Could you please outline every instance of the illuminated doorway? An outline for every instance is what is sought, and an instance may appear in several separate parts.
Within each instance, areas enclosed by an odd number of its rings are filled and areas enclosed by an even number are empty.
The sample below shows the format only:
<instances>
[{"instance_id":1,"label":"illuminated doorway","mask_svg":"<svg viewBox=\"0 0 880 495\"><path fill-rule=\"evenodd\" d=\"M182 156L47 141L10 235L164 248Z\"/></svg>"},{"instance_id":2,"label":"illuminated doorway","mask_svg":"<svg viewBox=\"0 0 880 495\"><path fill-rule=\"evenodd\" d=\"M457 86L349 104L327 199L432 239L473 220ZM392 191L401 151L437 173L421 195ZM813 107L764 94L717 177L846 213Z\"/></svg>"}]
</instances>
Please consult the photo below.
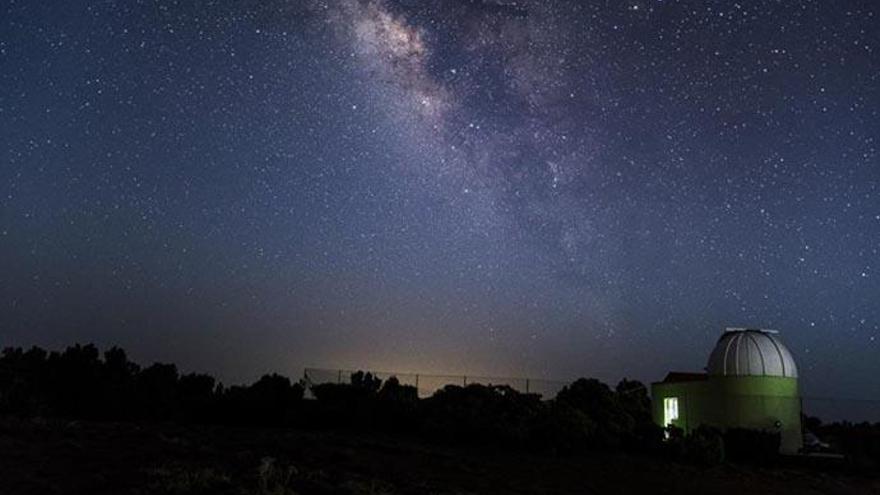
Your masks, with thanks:
<instances>
[{"instance_id":1,"label":"illuminated doorway","mask_svg":"<svg viewBox=\"0 0 880 495\"><path fill-rule=\"evenodd\" d=\"M672 425L674 421L679 419L678 397L668 397L663 400L664 408L664 426L668 426Z\"/></svg>"}]
</instances>

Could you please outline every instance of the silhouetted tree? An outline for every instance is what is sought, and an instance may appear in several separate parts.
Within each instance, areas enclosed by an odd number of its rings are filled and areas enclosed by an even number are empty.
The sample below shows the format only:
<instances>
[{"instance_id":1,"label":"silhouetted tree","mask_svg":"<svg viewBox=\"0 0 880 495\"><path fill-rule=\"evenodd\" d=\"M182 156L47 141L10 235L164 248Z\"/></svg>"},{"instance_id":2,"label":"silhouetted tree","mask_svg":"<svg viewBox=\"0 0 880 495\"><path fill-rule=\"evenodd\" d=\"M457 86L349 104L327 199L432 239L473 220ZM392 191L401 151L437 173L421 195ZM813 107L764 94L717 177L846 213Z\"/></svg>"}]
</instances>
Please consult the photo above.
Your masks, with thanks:
<instances>
[{"instance_id":1,"label":"silhouetted tree","mask_svg":"<svg viewBox=\"0 0 880 495\"><path fill-rule=\"evenodd\" d=\"M593 442L598 426L589 416L580 410L567 404L552 401L545 404L541 413L535 419L533 424L530 445L536 448L558 454L573 454L583 452L593 447Z\"/></svg>"},{"instance_id":2,"label":"silhouetted tree","mask_svg":"<svg viewBox=\"0 0 880 495\"><path fill-rule=\"evenodd\" d=\"M275 374L262 376L255 384L250 387L249 397L253 402L257 416L262 424L283 424L291 415L296 405L303 397L303 387L298 384L292 384L288 378Z\"/></svg>"},{"instance_id":3,"label":"silhouetted tree","mask_svg":"<svg viewBox=\"0 0 880 495\"><path fill-rule=\"evenodd\" d=\"M178 399L180 403L179 417L184 420L196 422L205 422L211 420L213 415L212 408L217 406L215 393L216 389L215 379L209 375L190 373L180 377L178 384Z\"/></svg>"},{"instance_id":4,"label":"silhouetted tree","mask_svg":"<svg viewBox=\"0 0 880 495\"><path fill-rule=\"evenodd\" d=\"M350 381L352 386L356 388L363 389L372 393L379 391L383 381L369 372L358 371L351 374Z\"/></svg>"},{"instance_id":5,"label":"silhouetted tree","mask_svg":"<svg viewBox=\"0 0 880 495\"><path fill-rule=\"evenodd\" d=\"M99 417L102 400L100 387L101 367L98 349L93 345L84 345L77 344L68 348L62 353L53 352L49 354L46 365L48 381L45 385L49 392L48 413L68 417L94 418Z\"/></svg>"},{"instance_id":6,"label":"silhouetted tree","mask_svg":"<svg viewBox=\"0 0 880 495\"><path fill-rule=\"evenodd\" d=\"M622 440L625 448L629 450L636 450L646 452L654 452L659 451L663 438L663 428L656 424L653 420L651 408L651 400L649 396L647 387L639 381L622 379L614 389L622 411L632 420L627 422L629 429L624 431Z\"/></svg>"},{"instance_id":7,"label":"silhouetted tree","mask_svg":"<svg viewBox=\"0 0 880 495\"><path fill-rule=\"evenodd\" d=\"M403 431L411 431L415 429L417 422L417 416L419 401L417 388L409 385L402 385L396 377L392 376L383 383L376 396L377 400L377 406L374 412L376 425L386 430Z\"/></svg>"},{"instance_id":8,"label":"silhouetted tree","mask_svg":"<svg viewBox=\"0 0 880 495\"><path fill-rule=\"evenodd\" d=\"M416 387L408 385L402 385L396 377L392 376L382 385L378 392L378 397L382 400L397 403L412 403L418 401L418 391Z\"/></svg>"},{"instance_id":9,"label":"silhouetted tree","mask_svg":"<svg viewBox=\"0 0 880 495\"><path fill-rule=\"evenodd\" d=\"M361 430L380 429L423 435L446 441L529 447L559 453L578 453L589 449L608 448L654 452L708 466L724 458L772 460L778 450L779 435L731 428L723 432L704 428L687 434L672 428L669 441L662 442L662 431L651 419L651 404L644 384L624 378L613 390L599 380L582 378L563 388L552 401L542 401L538 395L521 393L507 386L446 386L427 399L419 399L417 389L391 377L383 383L374 373L359 371L352 374L349 383L313 385L311 391L317 401L303 401L304 386L278 374L266 374L249 386L224 387L209 375L192 373L181 376L175 365L157 363L143 369L129 360L123 349L113 347L101 355L94 345L75 345L51 354L41 349L5 348L0 356L0 414L96 419L210 422L215 421L247 425L351 428ZM822 424L817 420L804 422L832 440L834 446L866 463L880 463L880 425Z\"/></svg>"},{"instance_id":10,"label":"silhouetted tree","mask_svg":"<svg viewBox=\"0 0 880 495\"><path fill-rule=\"evenodd\" d=\"M426 431L441 438L472 442L488 440L504 444L523 444L528 440L533 422L542 409L540 398L537 394L523 394L507 386L489 386L473 384L464 387L448 385L424 401L422 408L423 418L423 426Z\"/></svg>"},{"instance_id":11,"label":"silhouetted tree","mask_svg":"<svg viewBox=\"0 0 880 495\"><path fill-rule=\"evenodd\" d=\"M34 347L26 352L19 348L5 348L0 359L0 412L25 416L44 415L48 413L49 391L49 381L47 375L47 351Z\"/></svg>"},{"instance_id":12,"label":"silhouetted tree","mask_svg":"<svg viewBox=\"0 0 880 495\"><path fill-rule=\"evenodd\" d=\"M596 426L591 441L598 446L606 447L619 446L622 433L632 430L634 424L632 420L623 410L618 401L616 396L607 385L595 379L587 379L581 378L561 390L557 395L555 401L561 405L571 407L586 415Z\"/></svg>"},{"instance_id":13,"label":"silhouetted tree","mask_svg":"<svg viewBox=\"0 0 880 495\"><path fill-rule=\"evenodd\" d=\"M166 419L172 417L178 404L177 384L178 380L178 372L176 366L171 364L154 363L137 375L135 390L137 395L138 415L150 419Z\"/></svg>"},{"instance_id":14,"label":"silhouetted tree","mask_svg":"<svg viewBox=\"0 0 880 495\"><path fill-rule=\"evenodd\" d=\"M624 448L628 450L650 450L657 449L662 439L662 429L652 422L650 401L646 388L640 382L623 379L613 391L606 385L598 380L581 378L561 390L554 401L560 406L575 408L589 419L585 424L590 425L589 444L594 447L611 448Z\"/></svg>"},{"instance_id":15,"label":"silhouetted tree","mask_svg":"<svg viewBox=\"0 0 880 495\"><path fill-rule=\"evenodd\" d=\"M638 381L624 378L619 382L615 388L615 392L620 405L624 412L628 414L638 423L652 422L651 403L647 388L645 385Z\"/></svg>"},{"instance_id":16,"label":"silhouetted tree","mask_svg":"<svg viewBox=\"0 0 880 495\"><path fill-rule=\"evenodd\" d=\"M105 351L102 375L103 394L102 398L101 417L108 419L130 418L135 415L136 402L135 381L140 371L140 366L128 360L126 352L117 346Z\"/></svg>"}]
</instances>

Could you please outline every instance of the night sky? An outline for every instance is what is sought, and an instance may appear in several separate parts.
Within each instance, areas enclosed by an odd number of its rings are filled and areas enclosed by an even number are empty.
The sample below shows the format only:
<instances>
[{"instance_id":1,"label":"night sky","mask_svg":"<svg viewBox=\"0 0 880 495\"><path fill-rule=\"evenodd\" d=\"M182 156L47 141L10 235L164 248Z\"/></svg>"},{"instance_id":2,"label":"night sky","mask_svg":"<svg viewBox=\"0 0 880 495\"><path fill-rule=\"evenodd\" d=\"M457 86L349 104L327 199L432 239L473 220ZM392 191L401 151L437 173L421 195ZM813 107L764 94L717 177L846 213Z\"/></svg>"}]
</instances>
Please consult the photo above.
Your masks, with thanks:
<instances>
[{"instance_id":1,"label":"night sky","mask_svg":"<svg viewBox=\"0 0 880 495\"><path fill-rule=\"evenodd\" d=\"M871 1L610 1L222 0L62 1L3 0L0 17L0 344L59 348L78 341L123 346L139 362L174 361L185 370L209 371L234 384L271 370L298 377L306 366L545 377L660 380L669 370L700 370L724 326L778 328L800 365L805 394L820 396L879 397L880 378L880 6Z\"/></svg>"}]
</instances>

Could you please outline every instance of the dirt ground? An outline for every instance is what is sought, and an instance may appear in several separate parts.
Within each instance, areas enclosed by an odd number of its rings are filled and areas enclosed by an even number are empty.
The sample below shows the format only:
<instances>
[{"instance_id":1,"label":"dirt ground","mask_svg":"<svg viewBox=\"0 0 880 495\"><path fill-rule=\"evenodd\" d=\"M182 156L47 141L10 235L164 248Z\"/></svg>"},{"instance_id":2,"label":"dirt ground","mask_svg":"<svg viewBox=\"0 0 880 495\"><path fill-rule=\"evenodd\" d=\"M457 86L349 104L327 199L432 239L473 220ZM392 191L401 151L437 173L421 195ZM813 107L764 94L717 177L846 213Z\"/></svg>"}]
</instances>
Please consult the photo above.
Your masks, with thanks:
<instances>
[{"instance_id":1,"label":"dirt ground","mask_svg":"<svg viewBox=\"0 0 880 495\"><path fill-rule=\"evenodd\" d=\"M617 493L690 494L817 494L880 493L880 477L849 474L843 471L796 468L761 468L728 464L704 469L655 459L617 455L561 458L478 448L455 448L373 434L196 426L97 423L0 419L0 494L300 494L613 494Z\"/></svg>"}]
</instances>

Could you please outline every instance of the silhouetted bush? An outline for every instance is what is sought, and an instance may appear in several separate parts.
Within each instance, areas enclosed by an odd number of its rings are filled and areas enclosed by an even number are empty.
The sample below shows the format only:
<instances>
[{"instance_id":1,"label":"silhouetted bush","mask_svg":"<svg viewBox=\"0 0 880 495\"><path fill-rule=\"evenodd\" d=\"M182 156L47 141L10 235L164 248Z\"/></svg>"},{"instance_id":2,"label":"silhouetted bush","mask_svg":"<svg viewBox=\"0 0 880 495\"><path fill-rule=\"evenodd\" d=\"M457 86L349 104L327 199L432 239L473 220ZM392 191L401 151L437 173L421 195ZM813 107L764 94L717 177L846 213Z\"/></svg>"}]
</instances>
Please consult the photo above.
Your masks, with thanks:
<instances>
[{"instance_id":1,"label":"silhouetted bush","mask_svg":"<svg viewBox=\"0 0 880 495\"><path fill-rule=\"evenodd\" d=\"M615 392L619 403L622 409L636 422L652 422L651 400L648 394L648 390L646 386L637 380L631 380L624 378L619 382L615 388Z\"/></svg>"},{"instance_id":2,"label":"silhouetted bush","mask_svg":"<svg viewBox=\"0 0 880 495\"><path fill-rule=\"evenodd\" d=\"M582 378L563 388L557 395L556 402L577 409L588 417L596 426L589 440L593 447L612 448L620 447L623 432L631 431L634 427L634 420L623 410L615 395L607 385L595 379L586 379Z\"/></svg>"},{"instance_id":3,"label":"silhouetted bush","mask_svg":"<svg viewBox=\"0 0 880 495\"><path fill-rule=\"evenodd\" d=\"M710 467L724 462L726 455L723 434L720 430L706 426L702 426L687 434L680 428L670 425L666 430L667 440L663 443L661 451L666 458L704 467Z\"/></svg>"},{"instance_id":4,"label":"silhouetted bush","mask_svg":"<svg viewBox=\"0 0 880 495\"><path fill-rule=\"evenodd\" d=\"M721 429L705 426L701 426L688 434L676 427L667 427L668 438L661 450L666 457L701 466L712 466L728 460L732 461L768 465L773 464L779 457L780 435L776 433L740 428Z\"/></svg>"},{"instance_id":5,"label":"silhouetted bush","mask_svg":"<svg viewBox=\"0 0 880 495\"><path fill-rule=\"evenodd\" d=\"M204 422L209 421L217 404L215 393L216 389L216 383L214 378L208 375L192 373L180 377L177 386L177 395L180 402L180 419L189 422Z\"/></svg>"},{"instance_id":6,"label":"silhouetted bush","mask_svg":"<svg viewBox=\"0 0 880 495\"><path fill-rule=\"evenodd\" d=\"M417 425L417 417L419 402L417 387L406 385L401 385L396 377L392 376L383 383L376 396L376 407L374 411L377 425L386 430L401 431L413 431Z\"/></svg>"},{"instance_id":7,"label":"silhouetted bush","mask_svg":"<svg viewBox=\"0 0 880 495\"><path fill-rule=\"evenodd\" d=\"M35 347L26 352L19 348L5 348L0 359L0 411L9 414L24 416L33 416L46 415L49 406L50 394L55 390L49 390L49 382L46 351Z\"/></svg>"},{"instance_id":8,"label":"silhouetted bush","mask_svg":"<svg viewBox=\"0 0 880 495\"><path fill-rule=\"evenodd\" d=\"M621 408L625 414L629 416L632 422L626 421L630 428L622 432L622 444L626 450L647 453L658 453L661 449L665 431L653 421L651 406L651 400L648 394L648 388L639 381L622 379L614 389Z\"/></svg>"},{"instance_id":9,"label":"silhouetted bush","mask_svg":"<svg viewBox=\"0 0 880 495\"><path fill-rule=\"evenodd\" d=\"M431 397L424 400L421 408L423 429L430 435L440 438L471 442L491 441L503 444L524 444L529 440L532 426L537 415L541 412L542 406L539 395L533 394L523 394L507 386L489 386L473 384L465 387L449 385L438 391Z\"/></svg>"},{"instance_id":10,"label":"silhouetted bush","mask_svg":"<svg viewBox=\"0 0 880 495\"><path fill-rule=\"evenodd\" d=\"M174 418L177 406L179 408L177 387L179 375L176 366L171 364L154 363L137 375L135 382L135 401L137 405L138 416L148 419L157 420Z\"/></svg>"},{"instance_id":11,"label":"silhouetted bush","mask_svg":"<svg viewBox=\"0 0 880 495\"><path fill-rule=\"evenodd\" d=\"M880 470L880 423L854 423L845 421L823 425L819 422L819 426L813 425L814 431L824 441L830 443L832 450L846 455L848 462L853 466L860 469L876 471Z\"/></svg>"},{"instance_id":12,"label":"silhouetted bush","mask_svg":"<svg viewBox=\"0 0 880 495\"><path fill-rule=\"evenodd\" d=\"M304 393L303 387L298 383L291 383L289 379L276 374L262 376L259 380L249 387L235 386L217 392L220 418L222 422L237 424L247 424L269 426L279 426L291 424L294 420Z\"/></svg>"},{"instance_id":13,"label":"silhouetted bush","mask_svg":"<svg viewBox=\"0 0 880 495\"><path fill-rule=\"evenodd\" d=\"M129 361L125 351L116 346L104 352L104 359L102 376L103 380L103 395L100 408L102 412L102 419L116 419L129 418L135 416L136 407L135 403L137 395L135 388L135 381L141 370L140 366Z\"/></svg>"},{"instance_id":14,"label":"silhouetted bush","mask_svg":"<svg viewBox=\"0 0 880 495\"><path fill-rule=\"evenodd\" d=\"M382 381L369 372L357 371L351 375L350 382L351 386L357 389L362 390L368 393L374 393L378 392L382 384Z\"/></svg>"},{"instance_id":15,"label":"silhouetted bush","mask_svg":"<svg viewBox=\"0 0 880 495\"><path fill-rule=\"evenodd\" d=\"M375 428L401 432L412 431L416 429L419 402L417 390L414 386L401 385L398 379L392 376L383 383L380 379L369 372L358 371L350 375L350 383L329 383L314 385L310 388L320 407L313 411L310 421L314 424L326 427L340 427L356 429L370 429Z\"/></svg>"},{"instance_id":16,"label":"silhouetted bush","mask_svg":"<svg viewBox=\"0 0 880 495\"><path fill-rule=\"evenodd\" d=\"M596 431L599 427L589 416L580 410L569 405L551 402L544 405L542 412L534 419L531 437L531 445L541 450L557 454L575 454L589 450L596 435Z\"/></svg>"},{"instance_id":17,"label":"silhouetted bush","mask_svg":"<svg viewBox=\"0 0 880 495\"><path fill-rule=\"evenodd\" d=\"M556 395L555 403L575 409L587 417L589 424L596 425L591 430L586 441L588 447L636 450L653 450L662 438L662 430L656 427L651 418L650 403L645 386L636 381L622 380L613 391L605 384L595 379L586 379L582 378L565 387Z\"/></svg>"},{"instance_id":18,"label":"silhouetted bush","mask_svg":"<svg viewBox=\"0 0 880 495\"><path fill-rule=\"evenodd\" d=\"M808 431L818 432L822 428L823 424L822 420L820 418L803 414L801 416L803 428Z\"/></svg>"},{"instance_id":19,"label":"silhouetted bush","mask_svg":"<svg viewBox=\"0 0 880 495\"><path fill-rule=\"evenodd\" d=\"M248 395L258 419L257 423L280 425L291 419L295 408L303 396L303 387L298 383L292 384L288 378L275 374L265 375L248 389Z\"/></svg>"},{"instance_id":20,"label":"silhouetted bush","mask_svg":"<svg viewBox=\"0 0 880 495\"><path fill-rule=\"evenodd\" d=\"M781 438L779 433L740 428L729 428L724 431L723 437L726 455L728 459L739 462L751 462L763 464L768 464L773 462L778 458Z\"/></svg>"},{"instance_id":21,"label":"silhouetted bush","mask_svg":"<svg viewBox=\"0 0 880 495\"><path fill-rule=\"evenodd\" d=\"M69 417L96 418L101 416L99 409L101 397L101 365L98 349L93 345L82 346L78 344L68 348L62 353L51 352L46 361L48 375L49 404L48 410L60 415Z\"/></svg>"},{"instance_id":22,"label":"silhouetted bush","mask_svg":"<svg viewBox=\"0 0 880 495\"><path fill-rule=\"evenodd\" d=\"M396 377L392 376L382 385L378 392L378 399L392 403L411 404L418 401L418 388L408 385L401 385Z\"/></svg>"},{"instance_id":23,"label":"silhouetted bush","mask_svg":"<svg viewBox=\"0 0 880 495\"><path fill-rule=\"evenodd\" d=\"M360 405L375 398L381 386L381 381L370 373L366 373L359 371L351 374L351 381L348 383L326 383L313 385L310 389L315 398L323 404L333 407L340 406Z\"/></svg>"},{"instance_id":24,"label":"silhouetted bush","mask_svg":"<svg viewBox=\"0 0 880 495\"><path fill-rule=\"evenodd\" d=\"M724 438L722 434L719 430L709 427L701 426L686 437L685 446L685 459L694 464L706 467L713 466L724 462L726 454Z\"/></svg>"},{"instance_id":25,"label":"silhouetted bush","mask_svg":"<svg viewBox=\"0 0 880 495\"><path fill-rule=\"evenodd\" d=\"M379 392L382 386L382 381L369 372L358 371L351 374L349 383L327 383L310 386L310 390L317 401L319 407L312 411L310 418L311 424L324 427L339 427L353 429L370 429L375 428L383 424L378 401Z\"/></svg>"}]
</instances>

